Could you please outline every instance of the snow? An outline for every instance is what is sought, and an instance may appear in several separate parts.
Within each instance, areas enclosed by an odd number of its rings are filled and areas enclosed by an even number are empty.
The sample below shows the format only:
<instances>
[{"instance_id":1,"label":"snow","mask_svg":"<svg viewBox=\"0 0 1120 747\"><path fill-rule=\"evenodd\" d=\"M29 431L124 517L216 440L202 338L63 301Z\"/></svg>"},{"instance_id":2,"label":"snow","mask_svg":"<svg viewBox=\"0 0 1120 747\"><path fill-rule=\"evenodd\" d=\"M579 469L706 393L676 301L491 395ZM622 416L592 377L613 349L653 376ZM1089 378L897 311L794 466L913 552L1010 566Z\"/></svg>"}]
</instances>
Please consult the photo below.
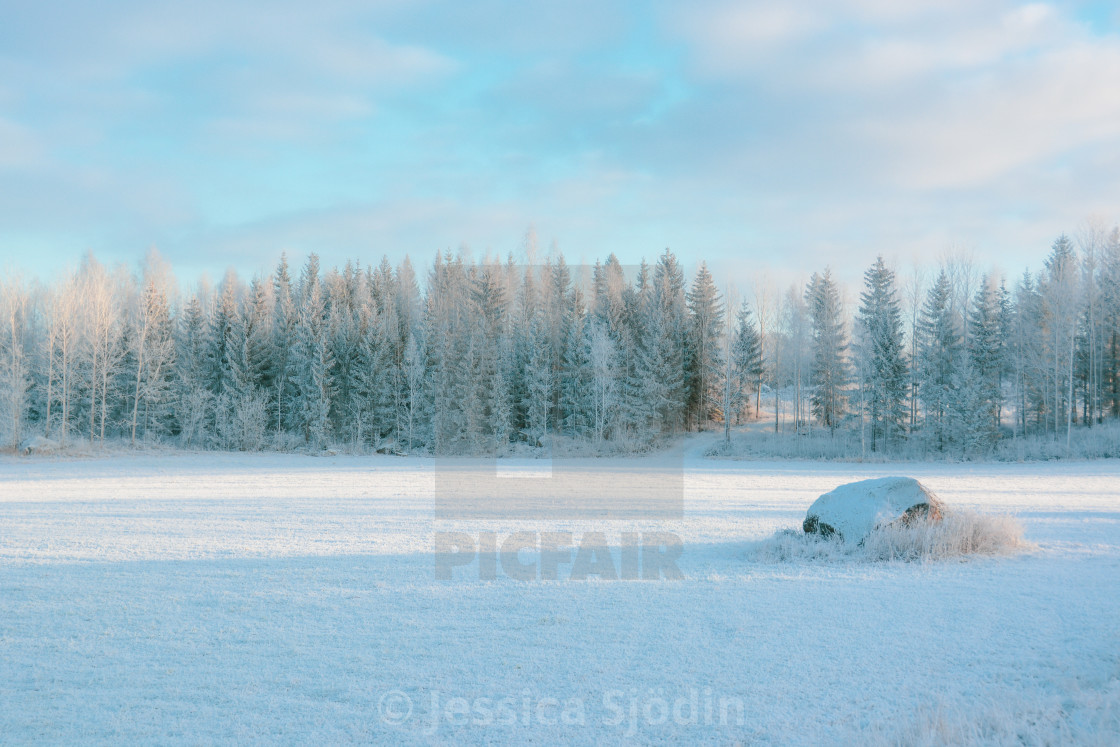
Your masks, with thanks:
<instances>
[{"instance_id":1,"label":"snow","mask_svg":"<svg viewBox=\"0 0 1120 747\"><path fill-rule=\"evenodd\" d=\"M98 460L0 458L0 742L167 742L619 743L1060 742L1116 743L1120 731L1120 462L906 466L906 470L954 508L1015 515L1036 549L1021 555L927 563L755 562L746 550L782 528L797 529L814 498L846 482L891 475L898 466L705 460L685 453L685 512L680 520L475 523L435 519L433 461L418 458L218 454L117 455ZM624 532L672 531L682 539L681 581L572 581L561 563L559 581L480 580L478 564L455 568L453 581L435 581L432 549L436 532L487 530L504 537L518 531L603 532L617 559ZM665 467L665 457L581 461L589 482Z\"/></svg>"},{"instance_id":2,"label":"snow","mask_svg":"<svg viewBox=\"0 0 1120 747\"><path fill-rule=\"evenodd\" d=\"M912 478L897 476L892 476L845 484L819 497L809 508L806 517L816 517L818 521L836 531L845 542L859 543L878 526L897 520L908 510L919 505L934 505L938 503L921 484Z\"/></svg>"}]
</instances>

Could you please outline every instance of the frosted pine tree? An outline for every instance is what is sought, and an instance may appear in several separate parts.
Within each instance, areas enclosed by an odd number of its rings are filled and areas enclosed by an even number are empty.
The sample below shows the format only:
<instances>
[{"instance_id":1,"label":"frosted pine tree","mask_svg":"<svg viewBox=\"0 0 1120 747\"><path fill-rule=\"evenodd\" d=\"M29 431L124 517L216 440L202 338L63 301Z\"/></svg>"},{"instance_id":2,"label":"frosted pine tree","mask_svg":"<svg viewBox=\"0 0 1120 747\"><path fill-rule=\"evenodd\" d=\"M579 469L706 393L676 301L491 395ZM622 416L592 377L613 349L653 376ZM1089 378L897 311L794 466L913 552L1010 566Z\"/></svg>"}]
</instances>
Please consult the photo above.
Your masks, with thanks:
<instances>
[{"instance_id":1,"label":"frosted pine tree","mask_svg":"<svg viewBox=\"0 0 1120 747\"><path fill-rule=\"evenodd\" d=\"M393 424L393 405L389 379L391 349L387 341L382 317L378 315L376 303L371 296L362 303L358 312L354 358L350 371L351 376L349 409L354 440L362 445L367 443L379 448L386 433Z\"/></svg>"},{"instance_id":2,"label":"frosted pine tree","mask_svg":"<svg viewBox=\"0 0 1120 747\"><path fill-rule=\"evenodd\" d=\"M273 355L272 364L272 396L275 433L278 439L285 428L293 428L295 421L295 403L298 392L294 380L294 362L295 331L298 315L286 255L282 254L281 259L273 278L274 308L272 330Z\"/></svg>"},{"instance_id":3,"label":"frosted pine tree","mask_svg":"<svg viewBox=\"0 0 1120 747\"><path fill-rule=\"evenodd\" d=\"M543 445L548 429L551 404L552 360L548 324L543 314L539 312L532 317L528 334L529 354L523 373L525 381L525 397L524 410L526 414L526 421L524 433L526 439L531 446Z\"/></svg>"},{"instance_id":4,"label":"frosted pine tree","mask_svg":"<svg viewBox=\"0 0 1120 747\"><path fill-rule=\"evenodd\" d=\"M333 363L328 336L325 301L319 277L319 263L317 255L311 254L301 276L299 310L294 332L294 379L296 394L294 413L297 426L306 443L315 448L323 448L330 438L330 406L334 383L331 378Z\"/></svg>"},{"instance_id":5,"label":"frosted pine tree","mask_svg":"<svg viewBox=\"0 0 1120 747\"><path fill-rule=\"evenodd\" d=\"M692 418L700 429L713 419L720 405L722 390L724 305L712 277L705 264L701 262L692 286L687 295L689 333L686 338L688 345L686 359L690 364L688 369L689 405Z\"/></svg>"},{"instance_id":6,"label":"frosted pine tree","mask_svg":"<svg viewBox=\"0 0 1120 747\"><path fill-rule=\"evenodd\" d=\"M751 401L751 395L757 387L763 370L760 334L749 305L743 302L736 316L734 338L730 347L731 361L731 407L734 414L734 422L742 422L742 418Z\"/></svg>"},{"instance_id":7,"label":"frosted pine tree","mask_svg":"<svg viewBox=\"0 0 1120 747\"><path fill-rule=\"evenodd\" d=\"M638 438L645 441L663 432L678 430L683 426L685 405L682 394L685 389L685 373L682 363L682 354L669 321L653 306L643 326L643 339L638 351L637 364L637 376L643 387L643 396L650 409L648 422L638 424Z\"/></svg>"},{"instance_id":8,"label":"frosted pine tree","mask_svg":"<svg viewBox=\"0 0 1120 747\"><path fill-rule=\"evenodd\" d=\"M420 403L419 383L422 379L422 359L419 378L413 382L411 364L408 355L409 342L422 332L422 300L415 272L407 255L394 272L394 281L391 285L392 291L392 300L382 317L385 338L390 346L392 360L388 382L391 389L395 441L398 445L407 441L411 451ZM382 265L388 270L389 265L386 259Z\"/></svg>"},{"instance_id":9,"label":"frosted pine tree","mask_svg":"<svg viewBox=\"0 0 1120 747\"><path fill-rule=\"evenodd\" d=\"M209 387L213 398L213 418L212 427L220 446L227 449L242 448L238 425L239 409L249 394L248 363L246 352L246 330L242 319L239 300L240 290L238 278L231 270L223 280L211 320L209 337L210 347L207 357Z\"/></svg>"},{"instance_id":10,"label":"frosted pine tree","mask_svg":"<svg viewBox=\"0 0 1120 747\"><path fill-rule=\"evenodd\" d=\"M969 450L982 452L990 449L998 439L1001 401L1001 375L1004 365L1004 341L1000 290L986 277L982 279L971 308L968 340L966 341L968 365L963 381L968 391L963 399L961 411L962 431L961 437Z\"/></svg>"},{"instance_id":11,"label":"frosted pine tree","mask_svg":"<svg viewBox=\"0 0 1120 747\"><path fill-rule=\"evenodd\" d=\"M240 382L230 382L231 377L241 376L243 372L239 370L240 358L235 354L230 356L230 349L242 341L244 330L234 331L234 327L240 325L239 290L239 282L235 273L231 269L223 279L219 289L219 295L210 319L209 350L207 355L208 381L211 392L217 397L228 393L229 389L238 387Z\"/></svg>"},{"instance_id":12,"label":"frosted pine tree","mask_svg":"<svg viewBox=\"0 0 1120 747\"><path fill-rule=\"evenodd\" d=\"M326 332L330 358L332 362L329 375L333 385L330 401L330 430L354 444L360 444L355 423L351 387L354 381L359 339L358 307L365 302L369 292L364 282L364 275L349 261L341 273L334 269L326 273L321 283L326 301Z\"/></svg>"},{"instance_id":13,"label":"frosted pine tree","mask_svg":"<svg viewBox=\"0 0 1120 747\"><path fill-rule=\"evenodd\" d=\"M507 326L510 305L504 268L494 264L488 264L478 270L472 282L472 317L470 321L475 342L474 353L475 367L471 375L473 386L472 396L480 418L477 427L480 439L476 447L486 453L503 452L507 447L512 426L512 407L509 389L509 374L510 352L508 346Z\"/></svg>"},{"instance_id":14,"label":"frosted pine tree","mask_svg":"<svg viewBox=\"0 0 1120 747\"><path fill-rule=\"evenodd\" d=\"M470 309L469 282L461 257L452 257L449 253L443 257L437 257L429 277L424 350L427 355L425 387L429 395L426 405L429 409L430 443L436 454L466 453L476 436L478 413L472 409L475 390L471 379L475 366L473 333L469 321Z\"/></svg>"},{"instance_id":15,"label":"frosted pine tree","mask_svg":"<svg viewBox=\"0 0 1120 747\"><path fill-rule=\"evenodd\" d=\"M903 350L901 313L895 287L895 275L879 256L874 265L865 272L865 289L862 294L858 320L864 330L864 348L859 353L865 358L862 379L870 428L871 447L874 451L880 441L895 442L903 437L906 414L905 401L907 385L907 368Z\"/></svg>"},{"instance_id":16,"label":"frosted pine tree","mask_svg":"<svg viewBox=\"0 0 1120 747\"><path fill-rule=\"evenodd\" d=\"M919 344L920 362L919 390L924 414L924 440L939 451L945 451L953 439L953 417L961 405L958 392L960 378L961 354L960 330L952 306L952 292L947 274L943 269L928 292L919 319L920 340Z\"/></svg>"},{"instance_id":17,"label":"frosted pine tree","mask_svg":"<svg viewBox=\"0 0 1120 747\"><path fill-rule=\"evenodd\" d=\"M271 286L265 279L257 277L250 283L249 298L245 311L247 373L248 379L255 388L271 393L275 356L273 317L275 303Z\"/></svg>"},{"instance_id":18,"label":"frosted pine tree","mask_svg":"<svg viewBox=\"0 0 1120 747\"><path fill-rule=\"evenodd\" d=\"M403 415L398 433L399 443L406 443L409 453L416 447L419 434L430 431L430 412L424 405L428 400L424 395L425 367L425 356L416 335L410 332L405 342L403 361L403 378L404 384Z\"/></svg>"},{"instance_id":19,"label":"frosted pine tree","mask_svg":"<svg viewBox=\"0 0 1120 747\"><path fill-rule=\"evenodd\" d=\"M180 319L176 343L176 393L179 431L182 444L188 447L204 447L209 445L211 431L207 423L212 410L213 395L209 385L210 327L197 296L191 296Z\"/></svg>"},{"instance_id":20,"label":"frosted pine tree","mask_svg":"<svg viewBox=\"0 0 1120 747\"><path fill-rule=\"evenodd\" d=\"M652 274L647 263L643 260L633 286L626 286L622 293L622 323L618 339L621 364L621 407L620 417L626 436L635 440L640 444L648 441L651 433L651 425L656 417L654 384L646 360L645 348L649 334L647 329L651 318L650 308L653 304Z\"/></svg>"},{"instance_id":21,"label":"frosted pine tree","mask_svg":"<svg viewBox=\"0 0 1120 747\"><path fill-rule=\"evenodd\" d=\"M646 337L642 346L646 363L644 374L648 378L654 395L653 402L659 421L659 431L676 431L684 428L686 423L688 392L688 373L692 365L687 340L689 333L683 269L670 250L666 249L659 259L653 270L651 303L646 307L647 322L645 327Z\"/></svg>"},{"instance_id":22,"label":"frosted pine tree","mask_svg":"<svg viewBox=\"0 0 1120 747\"><path fill-rule=\"evenodd\" d=\"M567 325L567 335L564 348L563 369L565 373L561 383L561 409L562 425L565 432L576 438L588 436L592 432L594 402L592 365L590 358L592 317L571 310L573 317Z\"/></svg>"},{"instance_id":23,"label":"frosted pine tree","mask_svg":"<svg viewBox=\"0 0 1120 747\"><path fill-rule=\"evenodd\" d=\"M1051 421L1046 417L1048 400L1046 390L1049 381L1047 359L1042 332L1042 301L1035 281L1029 271L1025 271L1016 288L1013 315L1012 357L1016 407L1016 431L1022 435L1038 429L1045 429Z\"/></svg>"},{"instance_id":24,"label":"frosted pine tree","mask_svg":"<svg viewBox=\"0 0 1120 747\"><path fill-rule=\"evenodd\" d=\"M565 375L563 355L569 332L568 326L574 322L572 311L575 304L575 295L570 270L565 261L562 253L558 253L556 261L550 268L548 291L545 296L546 302L544 307L548 317L548 330L552 369L550 382L551 404L549 415L549 425L558 431L562 425L562 415L560 405L562 393L562 381Z\"/></svg>"},{"instance_id":25,"label":"frosted pine tree","mask_svg":"<svg viewBox=\"0 0 1120 747\"><path fill-rule=\"evenodd\" d=\"M826 268L822 274L813 274L805 293L810 318L812 339L812 380L815 386L811 402L813 416L833 434L844 417L846 406L845 386L848 380L847 364L845 357L847 346L839 290L831 275L830 269Z\"/></svg>"}]
</instances>

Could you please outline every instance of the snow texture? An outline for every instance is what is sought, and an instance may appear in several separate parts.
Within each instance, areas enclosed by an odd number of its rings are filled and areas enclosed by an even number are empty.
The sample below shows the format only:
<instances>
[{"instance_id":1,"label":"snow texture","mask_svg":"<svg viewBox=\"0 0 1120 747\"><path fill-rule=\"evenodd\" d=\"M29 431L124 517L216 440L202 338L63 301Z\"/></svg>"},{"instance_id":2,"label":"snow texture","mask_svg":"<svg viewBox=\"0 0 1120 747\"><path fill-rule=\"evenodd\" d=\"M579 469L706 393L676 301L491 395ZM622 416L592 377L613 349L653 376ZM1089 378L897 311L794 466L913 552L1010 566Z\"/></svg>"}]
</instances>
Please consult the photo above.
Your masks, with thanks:
<instances>
[{"instance_id":1,"label":"snow texture","mask_svg":"<svg viewBox=\"0 0 1120 747\"><path fill-rule=\"evenodd\" d=\"M748 548L781 529L797 530L812 499L840 483L890 475L897 466L686 460L684 519L652 524L492 524L493 531L604 531L613 545L622 531L671 530L684 541L680 581L483 581L476 564L457 569L453 581L435 581L431 551L434 531L478 531L482 526L433 520L433 461L418 458L176 453L87 460L0 457L0 741L6 744L151 743L632 744L636 743L867 744L1117 744L1120 736L1120 462L911 466L907 469L957 510L1016 516L1034 549L1011 557L972 556L951 563L756 561ZM587 480L611 472L658 469L656 459L588 460ZM583 724L554 723L549 699L582 699ZM484 699L514 699L513 723L483 723ZM719 724L719 698L741 700L743 717ZM674 718L672 705L699 701L699 719ZM457 697L480 709L460 718ZM705 702L714 702L714 719L705 720Z\"/></svg>"},{"instance_id":2,"label":"snow texture","mask_svg":"<svg viewBox=\"0 0 1120 747\"><path fill-rule=\"evenodd\" d=\"M940 502L914 478L896 476L863 481L842 485L818 498L809 508L804 525L805 531L825 534L838 533L845 542L860 543L877 527L900 519L912 509L920 510L923 506L934 515L939 514Z\"/></svg>"}]
</instances>

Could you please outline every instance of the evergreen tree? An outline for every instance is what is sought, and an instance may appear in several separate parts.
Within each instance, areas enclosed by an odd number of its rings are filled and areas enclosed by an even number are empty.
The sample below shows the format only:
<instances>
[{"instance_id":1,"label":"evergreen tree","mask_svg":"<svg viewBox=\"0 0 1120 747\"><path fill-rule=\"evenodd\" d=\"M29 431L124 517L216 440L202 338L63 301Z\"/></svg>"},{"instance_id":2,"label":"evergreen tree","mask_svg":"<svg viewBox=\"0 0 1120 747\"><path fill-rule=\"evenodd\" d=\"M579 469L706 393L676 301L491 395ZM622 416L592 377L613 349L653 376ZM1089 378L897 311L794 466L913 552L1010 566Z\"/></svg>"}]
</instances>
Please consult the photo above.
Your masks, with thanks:
<instances>
[{"instance_id":1,"label":"evergreen tree","mask_svg":"<svg viewBox=\"0 0 1120 747\"><path fill-rule=\"evenodd\" d=\"M960 332L952 308L951 289L947 274L943 269L929 290L919 319L921 367L919 390L924 412L924 435L926 442L941 451L945 450L952 440L953 432L952 418L960 404L956 391L959 387L961 356Z\"/></svg>"},{"instance_id":2,"label":"evergreen tree","mask_svg":"<svg viewBox=\"0 0 1120 747\"><path fill-rule=\"evenodd\" d=\"M1003 310L1000 291L986 276L982 281L971 308L967 346L968 364L964 377L966 392L961 401L963 432L961 436L967 451L988 451L998 439L1000 422L1000 405L1002 400L1001 379L1004 362Z\"/></svg>"},{"instance_id":3,"label":"evergreen tree","mask_svg":"<svg viewBox=\"0 0 1120 747\"><path fill-rule=\"evenodd\" d=\"M603 448L640 449L662 434L678 433L721 417L728 424L746 417L750 395L761 382L763 341L775 391L792 389L795 422L842 428L858 391L861 435L869 415L871 448L882 448L904 435L906 418L932 449L973 455L991 449L999 438L1006 395L1013 436L1045 431L1056 435L1120 411L1120 230L1078 236L1081 255L1061 236L1038 276L1026 272L1011 294L966 261L952 260L927 293L912 286L909 352L915 371L908 382L894 278L880 258L867 272L849 352L840 291L827 268L781 300L763 288L759 323L744 304L726 329L716 281L702 263L687 290L681 266L668 250L629 280L615 255L594 266L589 285L556 254L544 265L521 270L512 261L471 263L461 255L438 255L422 291L409 262L321 270L313 255L294 286L284 257L270 279L257 278L246 288L231 272L214 291L205 281L180 304L167 275L152 264L137 278L86 258L79 272L38 293L12 277L0 279L0 400L0 440L7 443L30 431L65 438L76 428L93 439L176 437L185 448L261 448L270 441L285 449L293 436L314 449L344 439L355 447L465 454L501 452L512 440L548 445L548 431ZM775 396L776 424L790 404ZM849 367L857 369L858 390L848 389Z\"/></svg>"},{"instance_id":4,"label":"evergreen tree","mask_svg":"<svg viewBox=\"0 0 1120 747\"><path fill-rule=\"evenodd\" d=\"M191 296L180 321L176 350L178 421L182 443L186 446L206 447L210 442L209 416L212 411L213 394L209 385L209 352L211 348L210 328L197 296Z\"/></svg>"},{"instance_id":5,"label":"evergreen tree","mask_svg":"<svg viewBox=\"0 0 1120 747\"><path fill-rule=\"evenodd\" d=\"M566 374L562 382L561 410L564 430L573 437L585 437L591 433L594 425L594 372L591 361L592 333L593 319L572 309L573 318L568 322L563 367Z\"/></svg>"},{"instance_id":6,"label":"evergreen tree","mask_svg":"<svg viewBox=\"0 0 1120 747\"><path fill-rule=\"evenodd\" d=\"M297 392L294 380L294 361L292 352L295 344L295 327L298 316L286 257L283 253L273 279L274 308L272 328L273 332L272 391L276 434L278 438L284 429L293 427L296 396Z\"/></svg>"},{"instance_id":7,"label":"evergreen tree","mask_svg":"<svg viewBox=\"0 0 1120 747\"><path fill-rule=\"evenodd\" d=\"M371 296L359 307L353 365L351 369L350 400L349 407L353 424L355 440L360 443L368 443L379 449L387 434L393 432L395 421L394 394L390 387L391 349L383 317L379 315L375 300Z\"/></svg>"},{"instance_id":8,"label":"evergreen tree","mask_svg":"<svg viewBox=\"0 0 1120 747\"><path fill-rule=\"evenodd\" d=\"M763 371L761 344L760 334L748 304L744 302L739 309L736 320L735 336L731 346L732 374L732 388L731 392L732 410L736 416L736 422L741 422L742 413L750 403L751 392L757 386Z\"/></svg>"},{"instance_id":9,"label":"evergreen tree","mask_svg":"<svg viewBox=\"0 0 1120 747\"><path fill-rule=\"evenodd\" d=\"M895 287L895 275L879 256L874 265L865 272L865 289L861 296L859 321L865 332L865 349L861 352L866 358L862 383L865 393L870 429L872 450L876 450L878 441L895 442L904 435L907 366L903 351L901 313Z\"/></svg>"},{"instance_id":10,"label":"evergreen tree","mask_svg":"<svg viewBox=\"0 0 1120 747\"><path fill-rule=\"evenodd\" d=\"M293 369L296 394L294 413L298 429L307 444L315 448L326 447L330 437L330 408L334 385L331 375L333 364L326 320L326 305L319 276L319 263L317 255L311 254L300 279L300 304L294 331Z\"/></svg>"},{"instance_id":11,"label":"evergreen tree","mask_svg":"<svg viewBox=\"0 0 1120 747\"><path fill-rule=\"evenodd\" d=\"M524 435L531 446L543 446L549 423L548 418L551 407L552 359L547 318L540 311L533 315L528 333L529 347L529 356L524 370L526 401L524 407L526 414L526 424Z\"/></svg>"},{"instance_id":12,"label":"evergreen tree","mask_svg":"<svg viewBox=\"0 0 1120 747\"><path fill-rule=\"evenodd\" d=\"M721 400L723 363L721 340L723 335L724 307L719 293L705 264L701 262L692 286L687 296L689 316L688 352L685 358L689 364L688 376L689 398L688 402L692 420L700 427L715 417Z\"/></svg>"},{"instance_id":13,"label":"evergreen tree","mask_svg":"<svg viewBox=\"0 0 1120 747\"><path fill-rule=\"evenodd\" d=\"M658 430L670 432L685 428L686 422L688 391L688 372L692 365L689 354L687 312L684 288L684 273L677 259L667 248L654 267L648 302L643 305L644 319L644 336L640 360L644 363L641 375L647 378L650 396L658 422Z\"/></svg>"},{"instance_id":14,"label":"evergreen tree","mask_svg":"<svg viewBox=\"0 0 1120 747\"><path fill-rule=\"evenodd\" d=\"M814 273L806 290L806 298L812 330L812 379L815 385L811 403L813 416L834 434L844 416L846 406L845 387L848 378L845 357L847 346L839 290L831 275L830 269L826 268L822 275Z\"/></svg>"}]
</instances>

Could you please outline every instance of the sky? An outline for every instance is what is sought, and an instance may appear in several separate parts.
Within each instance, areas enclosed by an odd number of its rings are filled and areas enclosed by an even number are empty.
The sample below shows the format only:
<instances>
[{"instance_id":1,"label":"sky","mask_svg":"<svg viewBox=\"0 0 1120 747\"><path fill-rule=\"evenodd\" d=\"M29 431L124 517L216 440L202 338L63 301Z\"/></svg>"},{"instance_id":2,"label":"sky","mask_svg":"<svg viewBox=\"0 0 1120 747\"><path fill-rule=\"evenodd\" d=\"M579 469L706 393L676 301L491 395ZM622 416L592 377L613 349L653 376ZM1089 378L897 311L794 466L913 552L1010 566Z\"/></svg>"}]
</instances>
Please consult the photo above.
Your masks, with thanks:
<instances>
[{"instance_id":1,"label":"sky","mask_svg":"<svg viewBox=\"0 0 1120 747\"><path fill-rule=\"evenodd\" d=\"M440 251L468 248L472 257L525 258L525 235L532 226L543 254L560 250L572 264L616 254L626 264L671 248L690 267L701 259L740 282L762 268L782 276L831 266L854 279L880 253L901 266L963 252L1014 275L1041 262L1054 238L1093 221L1120 221L1120 9L1111 2L1019 3L996 0L788 0L784 2L526 2L162 1L0 0L0 266L43 277L93 251L102 261L134 264L153 246L183 275L268 272L284 250L295 258L317 251L326 265L408 256L423 267Z\"/></svg>"}]
</instances>

